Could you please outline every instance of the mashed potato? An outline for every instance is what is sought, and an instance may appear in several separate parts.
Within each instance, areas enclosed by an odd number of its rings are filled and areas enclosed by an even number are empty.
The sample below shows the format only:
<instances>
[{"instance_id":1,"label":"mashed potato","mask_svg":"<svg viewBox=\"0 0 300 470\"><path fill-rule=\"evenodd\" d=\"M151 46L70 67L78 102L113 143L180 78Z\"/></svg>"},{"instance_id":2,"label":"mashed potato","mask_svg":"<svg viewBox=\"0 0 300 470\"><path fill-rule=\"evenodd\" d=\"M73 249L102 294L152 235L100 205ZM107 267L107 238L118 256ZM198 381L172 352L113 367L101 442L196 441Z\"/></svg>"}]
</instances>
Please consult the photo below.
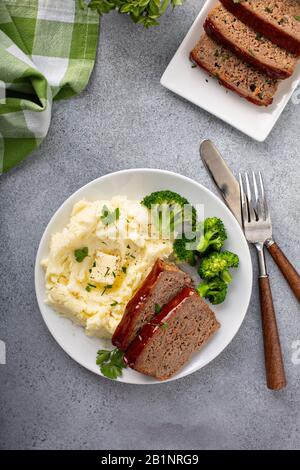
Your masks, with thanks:
<instances>
[{"instance_id":1,"label":"mashed potato","mask_svg":"<svg viewBox=\"0 0 300 470\"><path fill-rule=\"evenodd\" d=\"M129 200L125 197L117 196L112 199L92 202L83 200L74 205L69 224L62 231L53 235L51 240L49 255L42 263L46 271L46 301L58 312L69 318L74 322L84 327L88 335L110 339L122 317L127 303L134 294L151 269L156 259L168 257L172 251L172 244L170 240L149 239L149 230L154 228L148 225L148 211L137 201Z\"/></svg>"}]
</instances>

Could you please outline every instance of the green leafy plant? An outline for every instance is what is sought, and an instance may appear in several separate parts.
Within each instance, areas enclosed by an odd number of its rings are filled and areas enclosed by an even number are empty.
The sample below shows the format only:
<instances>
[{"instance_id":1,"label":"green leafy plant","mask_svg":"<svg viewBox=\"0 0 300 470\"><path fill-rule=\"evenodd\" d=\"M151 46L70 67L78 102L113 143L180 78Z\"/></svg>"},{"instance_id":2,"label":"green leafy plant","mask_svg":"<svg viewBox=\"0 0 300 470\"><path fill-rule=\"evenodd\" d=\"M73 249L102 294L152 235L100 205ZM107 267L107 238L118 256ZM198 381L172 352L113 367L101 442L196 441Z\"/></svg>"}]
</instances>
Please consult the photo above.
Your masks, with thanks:
<instances>
[{"instance_id":1,"label":"green leafy plant","mask_svg":"<svg viewBox=\"0 0 300 470\"><path fill-rule=\"evenodd\" d=\"M102 373L105 377L112 379L116 379L122 375L122 369L127 367L124 361L124 353L117 348L111 351L107 350L98 350L96 360L96 364L99 366Z\"/></svg>"},{"instance_id":2,"label":"green leafy plant","mask_svg":"<svg viewBox=\"0 0 300 470\"><path fill-rule=\"evenodd\" d=\"M99 14L101 16L113 10L117 10L120 14L128 14L135 23L141 24L146 28L151 26L155 26L159 24L158 20L166 11L169 5L173 8L182 5L184 0L89 0L86 2L83 0L79 0L83 9L87 6L93 10L96 10Z\"/></svg>"}]
</instances>

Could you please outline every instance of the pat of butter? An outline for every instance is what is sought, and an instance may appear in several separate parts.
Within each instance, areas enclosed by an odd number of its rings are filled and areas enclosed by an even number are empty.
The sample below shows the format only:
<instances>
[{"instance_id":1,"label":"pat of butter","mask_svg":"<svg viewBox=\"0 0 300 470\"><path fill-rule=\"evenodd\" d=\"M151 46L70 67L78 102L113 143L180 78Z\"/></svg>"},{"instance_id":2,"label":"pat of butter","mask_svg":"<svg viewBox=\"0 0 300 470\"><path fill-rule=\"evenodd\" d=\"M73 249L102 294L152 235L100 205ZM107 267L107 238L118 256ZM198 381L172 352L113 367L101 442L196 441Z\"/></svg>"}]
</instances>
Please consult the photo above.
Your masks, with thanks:
<instances>
[{"instance_id":1,"label":"pat of butter","mask_svg":"<svg viewBox=\"0 0 300 470\"><path fill-rule=\"evenodd\" d=\"M96 254L94 265L91 269L89 277L90 281L107 285L111 285L114 283L117 270L119 269L119 259L117 256L111 255L98 251Z\"/></svg>"}]
</instances>

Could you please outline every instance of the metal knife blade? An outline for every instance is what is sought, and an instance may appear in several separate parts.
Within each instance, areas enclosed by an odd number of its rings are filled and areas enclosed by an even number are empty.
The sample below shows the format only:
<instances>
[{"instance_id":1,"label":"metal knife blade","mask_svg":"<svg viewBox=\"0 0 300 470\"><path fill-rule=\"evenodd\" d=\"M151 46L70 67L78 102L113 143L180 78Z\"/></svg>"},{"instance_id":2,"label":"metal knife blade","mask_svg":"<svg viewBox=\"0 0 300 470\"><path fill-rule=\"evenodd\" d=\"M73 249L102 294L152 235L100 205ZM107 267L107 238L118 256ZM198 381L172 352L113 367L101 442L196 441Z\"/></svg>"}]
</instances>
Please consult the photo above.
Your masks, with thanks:
<instances>
[{"instance_id":1,"label":"metal knife blade","mask_svg":"<svg viewBox=\"0 0 300 470\"><path fill-rule=\"evenodd\" d=\"M217 187L225 202L237 220L242 228L241 208L240 201L240 189L238 181L233 175L231 171L214 144L209 140L204 140L200 145L200 155L209 173Z\"/></svg>"}]
</instances>

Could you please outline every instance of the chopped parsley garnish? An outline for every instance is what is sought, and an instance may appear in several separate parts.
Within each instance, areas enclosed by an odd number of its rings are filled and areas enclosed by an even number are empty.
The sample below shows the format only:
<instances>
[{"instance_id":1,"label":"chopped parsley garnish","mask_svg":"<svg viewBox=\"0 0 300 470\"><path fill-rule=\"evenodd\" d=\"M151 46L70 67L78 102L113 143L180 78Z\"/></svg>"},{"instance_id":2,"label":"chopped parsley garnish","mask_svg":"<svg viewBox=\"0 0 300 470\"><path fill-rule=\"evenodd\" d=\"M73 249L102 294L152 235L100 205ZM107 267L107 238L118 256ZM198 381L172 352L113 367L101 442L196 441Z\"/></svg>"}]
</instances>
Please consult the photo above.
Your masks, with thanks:
<instances>
[{"instance_id":1,"label":"chopped parsley garnish","mask_svg":"<svg viewBox=\"0 0 300 470\"><path fill-rule=\"evenodd\" d=\"M88 283L88 284L85 289L89 292L90 292L92 288L96 288L96 286L92 284Z\"/></svg>"},{"instance_id":2,"label":"chopped parsley garnish","mask_svg":"<svg viewBox=\"0 0 300 470\"><path fill-rule=\"evenodd\" d=\"M105 287L102 292L101 295L101 296L104 295L104 292L105 294L106 290L112 288L112 285L109 285L105 286Z\"/></svg>"},{"instance_id":3,"label":"chopped parsley garnish","mask_svg":"<svg viewBox=\"0 0 300 470\"><path fill-rule=\"evenodd\" d=\"M165 329L169 327L169 324L166 322L165 322L161 324L161 327Z\"/></svg>"},{"instance_id":4,"label":"chopped parsley garnish","mask_svg":"<svg viewBox=\"0 0 300 470\"><path fill-rule=\"evenodd\" d=\"M101 219L104 225L109 225L114 222L118 220L119 220L120 214L120 210L121 209L117 208L113 211L109 211L108 207L105 204L102 208Z\"/></svg>"},{"instance_id":5,"label":"chopped parsley garnish","mask_svg":"<svg viewBox=\"0 0 300 470\"><path fill-rule=\"evenodd\" d=\"M156 302L155 307L155 314L157 314L161 311L162 307L158 304Z\"/></svg>"},{"instance_id":6,"label":"chopped parsley garnish","mask_svg":"<svg viewBox=\"0 0 300 470\"><path fill-rule=\"evenodd\" d=\"M196 64L192 64L191 67L192 68L196 68L198 66Z\"/></svg>"},{"instance_id":7,"label":"chopped parsley garnish","mask_svg":"<svg viewBox=\"0 0 300 470\"><path fill-rule=\"evenodd\" d=\"M96 363L100 368L101 373L106 377L112 379L116 379L122 375L122 369L127 367L124 361L124 353L117 348L111 351L103 350L98 350L96 359Z\"/></svg>"},{"instance_id":8,"label":"chopped parsley garnish","mask_svg":"<svg viewBox=\"0 0 300 470\"><path fill-rule=\"evenodd\" d=\"M79 249L74 250L74 255L77 262L81 263L88 255L88 247L84 247Z\"/></svg>"},{"instance_id":9,"label":"chopped parsley garnish","mask_svg":"<svg viewBox=\"0 0 300 470\"><path fill-rule=\"evenodd\" d=\"M112 272L113 277L115 278L116 276L115 272Z\"/></svg>"},{"instance_id":10,"label":"chopped parsley garnish","mask_svg":"<svg viewBox=\"0 0 300 470\"><path fill-rule=\"evenodd\" d=\"M105 278L108 274L110 270L110 269L108 266L104 275Z\"/></svg>"},{"instance_id":11,"label":"chopped parsley garnish","mask_svg":"<svg viewBox=\"0 0 300 470\"><path fill-rule=\"evenodd\" d=\"M300 16L294 16L294 18L295 20L300 22Z\"/></svg>"},{"instance_id":12,"label":"chopped parsley garnish","mask_svg":"<svg viewBox=\"0 0 300 470\"><path fill-rule=\"evenodd\" d=\"M96 261L94 261L92 266L93 267L89 269L89 273L93 272L92 271L92 268L96 267Z\"/></svg>"},{"instance_id":13,"label":"chopped parsley garnish","mask_svg":"<svg viewBox=\"0 0 300 470\"><path fill-rule=\"evenodd\" d=\"M126 267L122 267L122 270L125 275L127 271L127 268Z\"/></svg>"},{"instance_id":14,"label":"chopped parsley garnish","mask_svg":"<svg viewBox=\"0 0 300 470\"><path fill-rule=\"evenodd\" d=\"M112 307L113 307L117 305L118 303L119 302L115 301L109 305Z\"/></svg>"}]
</instances>

